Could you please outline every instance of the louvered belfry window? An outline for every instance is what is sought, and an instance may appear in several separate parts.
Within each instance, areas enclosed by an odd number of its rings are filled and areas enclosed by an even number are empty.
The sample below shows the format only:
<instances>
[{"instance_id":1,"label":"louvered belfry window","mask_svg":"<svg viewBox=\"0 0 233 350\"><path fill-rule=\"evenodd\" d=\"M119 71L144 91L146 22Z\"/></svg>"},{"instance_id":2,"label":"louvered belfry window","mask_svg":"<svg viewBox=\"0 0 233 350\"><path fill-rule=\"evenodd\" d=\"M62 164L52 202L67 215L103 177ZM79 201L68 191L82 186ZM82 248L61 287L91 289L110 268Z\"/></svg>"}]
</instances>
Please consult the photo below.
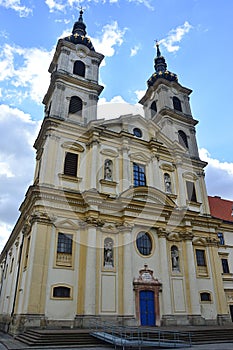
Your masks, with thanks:
<instances>
[{"instance_id":1,"label":"louvered belfry window","mask_svg":"<svg viewBox=\"0 0 233 350\"><path fill-rule=\"evenodd\" d=\"M64 170L64 174L66 175L73 176L77 176L77 172L78 156L77 154L69 152L67 152L65 157Z\"/></svg>"},{"instance_id":2,"label":"louvered belfry window","mask_svg":"<svg viewBox=\"0 0 233 350\"><path fill-rule=\"evenodd\" d=\"M82 101L79 97L75 96L72 96L70 101L69 108L69 113L75 114L76 113L81 114L83 106L83 102Z\"/></svg>"},{"instance_id":3,"label":"louvered belfry window","mask_svg":"<svg viewBox=\"0 0 233 350\"><path fill-rule=\"evenodd\" d=\"M85 77L85 64L81 61L79 60L74 62L73 73L80 76Z\"/></svg>"}]
</instances>

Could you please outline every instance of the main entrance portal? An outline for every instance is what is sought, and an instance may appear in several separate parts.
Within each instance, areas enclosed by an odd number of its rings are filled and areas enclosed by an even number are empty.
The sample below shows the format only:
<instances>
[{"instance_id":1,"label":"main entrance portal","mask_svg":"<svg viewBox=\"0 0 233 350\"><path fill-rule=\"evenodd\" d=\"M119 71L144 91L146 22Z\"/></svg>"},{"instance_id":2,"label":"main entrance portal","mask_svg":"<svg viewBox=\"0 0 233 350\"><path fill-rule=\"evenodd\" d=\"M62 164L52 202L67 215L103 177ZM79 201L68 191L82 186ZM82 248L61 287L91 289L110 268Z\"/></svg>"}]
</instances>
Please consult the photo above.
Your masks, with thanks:
<instances>
[{"instance_id":1,"label":"main entrance portal","mask_svg":"<svg viewBox=\"0 0 233 350\"><path fill-rule=\"evenodd\" d=\"M139 277L134 279L133 284L135 293L135 297L136 317L140 325L145 326L160 326L159 298L159 294L161 290L161 284L153 275L153 270L149 269L147 265L144 265L144 268L139 271Z\"/></svg>"},{"instance_id":2,"label":"main entrance portal","mask_svg":"<svg viewBox=\"0 0 233 350\"><path fill-rule=\"evenodd\" d=\"M154 292L153 291L145 290L144 291L140 291L140 315L141 325L144 326L155 326L156 321L155 316L154 294Z\"/></svg>"}]
</instances>

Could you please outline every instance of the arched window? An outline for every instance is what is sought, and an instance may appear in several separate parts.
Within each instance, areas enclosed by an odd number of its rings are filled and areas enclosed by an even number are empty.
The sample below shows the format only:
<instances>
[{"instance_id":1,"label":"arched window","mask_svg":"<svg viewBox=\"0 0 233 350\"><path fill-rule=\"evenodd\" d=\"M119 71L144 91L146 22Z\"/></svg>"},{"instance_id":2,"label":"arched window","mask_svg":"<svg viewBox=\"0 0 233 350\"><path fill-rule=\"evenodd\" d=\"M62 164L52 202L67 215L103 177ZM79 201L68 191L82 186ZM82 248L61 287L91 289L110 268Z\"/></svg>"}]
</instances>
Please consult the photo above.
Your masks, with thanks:
<instances>
[{"instance_id":1,"label":"arched window","mask_svg":"<svg viewBox=\"0 0 233 350\"><path fill-rule=\"evenodd\" d=\"M58 286L53 288L53 297L56 298L70 298L71 296L71 288L63 286Z\"/></svg>"},{"instance_id":2,"label":"arched window","mask_svg":"<svg viewBox=\"0 0 233 350\"><path fill-rule=\"evenodd\" d=\"M153 101L151 105L151 118L153 118L157 112L157 106L155 101Z\"/></svg>"},{"instance_id":3,"label":"arched window","mask_svg":"<svg viewBox=\"0 0 233 350\"><path fill-rule=\"evenodd\" d=\"M82 100L78 97L76 96L72 96L70 100L69 109L69 113L75 114L76 113L81 114L82 112L83 104Z\"/></svg>"},{"instance_id":4,"label":"arched window","mask_svg":"<svg viewBox=\"0 0 233 350\"><path fill-rule=\"evenodd\" d=\"M74 62L73 70L73 74L79 75L80 76L85 77L85 64L81 61L79 60Z\"/></svg>"},{"instance_id":5,"label":"arched window","mask_svg":"<svg viewBox=\"0 0 233 350\"><path fill-rule=\"evenodd\" d=\"M112 160L106 159L104 165L104 179L110 181L112 181L113 173L113 165Z\"/></svg>"},{"instance_id":6,"label":"arched window","mask_svg":"<svg viewBox=\"0 0 233 350\"><path fill-rule=\"evenodd\" d=\"M171 255L172 267L172 271L180 271L179 262L179 252L177 246L173 245L171 248Z\"/></svg>"},{"instance_id":7,"label":"arched window","mask_svg":"<svg viewBox=\"0 0 233 350\"><path fill-rule=\"evenodd\" d=\"M171 179L169 174L168 173L164 173L164 178L165 192L170 193L172 192L171 185Z\"/></svg>"},{"instance_id":8,"label":"arched window","mask_svg":"<svg viewBox=\"0 0 233 350\"><path fill-rule=\"evenodd\" d=\"M188 143L187 136L181 129L180 131L179 129L178 134L179 143L183 146L187 148L188 148Z\"/></svg>"},{"instance_id":9,"label":"arched window","mask_svg":"<svg viewBox=\"0 0 233 350\"><path fill-rule=\"evenodd\" d=\"M113 242L112 238L107 237L104 241L104 267L106 268L110 268L114 267L114 261L113 246Z\"/></svg>"},{"instance_id":10,"label":"arched window","mask_svg":"<svg viewBox=\"0 0 233 350\"><path fill-rule=\"evenodd\" d=\"M138 250L142 255L147 256L151 254L152 248L152 242L151 238L149 234L145 232L140 232L137 236L136 241L136 245Z\"/></svg>"},{"instance_id":11,"label":"arched window","mask_svg":"<svg viewBox=\"0 0 233 350\"><path fill-rule=\"evenodd\" d=\"M210 293L206 292L204 292L200 293L201 302L202 301L211 301L211 297Z\"/></svg>"},{"instance_id":12,"label":"arched window","mask_svg":"<svg viewBox=\"0 0 233 350\"><path fill-rule=\"evenodd\" d=\"M182 109L181 102L175 95L173 98L173 106L175 110L182 112Z\"/></svg>"}]
</instances>

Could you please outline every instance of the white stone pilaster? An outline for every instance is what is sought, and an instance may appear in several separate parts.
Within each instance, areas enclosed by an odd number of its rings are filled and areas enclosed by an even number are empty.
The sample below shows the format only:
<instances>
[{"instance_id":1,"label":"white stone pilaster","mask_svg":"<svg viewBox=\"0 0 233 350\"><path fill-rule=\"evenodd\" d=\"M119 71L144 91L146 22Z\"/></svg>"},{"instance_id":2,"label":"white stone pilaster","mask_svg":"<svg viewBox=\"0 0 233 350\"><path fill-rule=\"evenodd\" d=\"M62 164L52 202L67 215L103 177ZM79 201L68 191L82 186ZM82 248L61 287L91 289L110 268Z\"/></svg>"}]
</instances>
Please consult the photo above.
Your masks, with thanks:
<instances>
[{"instance_id":1,"label":"white stone pilaster","mask_svg":"<svg viewBox=\"0 0 233 350\"><path fill-rule=\"evenodd\" d=\"M131 250L133 242L132 239L132 233L130 228L126 230L125 230L123 234L124 250L124 268L123 277L124 283L123 281L124 295L124 315L133 315L135 307L134 303L133 292L133 268L132 263L133 265Z\"/></svg>"},{"instance_id":2,"label":"white stone pilaster","mask_svg":"<svg viewBox=\"0 0 233 350\"><path fill-rule=\"evenodd\" d=\"M171 294L170 279L170 275L168 261L169 263L169 257L167 253L167 246L166 233L167 232L163 231L159 233L159 242L160 262L160 279L162 283L162 288L163 308L163 314L166 315L171 315L172 313Z\"/></svg>"},{"instance_id":3,"label":"white stone pilaster","mask_svg":"<svg viewBox=\"0 0 233 350\"><path fill-rule=\"evenodd\" d=\"M95 313L96 288L96 227L90 226L87 229L88 234L87 245L86 271L86 284L84 288L85 288L85 305L84 309L86 315L94 315Z\"/></svg>"},{"instance_id":4,"label":"white stone pilaster","mask_svg":"<svg viewBox=\"0 0 233 350\"><path fill-rule=\"evenodd\" d=\"M189 284L190 296L189 296L191 304L191 314L194 315L200 315L201 313L200 307L199 296L196 280L196 276L195 261L194 256L193 247L191 239L186 239L186 247L187 265Z\"/></svg>"}]
</instances>

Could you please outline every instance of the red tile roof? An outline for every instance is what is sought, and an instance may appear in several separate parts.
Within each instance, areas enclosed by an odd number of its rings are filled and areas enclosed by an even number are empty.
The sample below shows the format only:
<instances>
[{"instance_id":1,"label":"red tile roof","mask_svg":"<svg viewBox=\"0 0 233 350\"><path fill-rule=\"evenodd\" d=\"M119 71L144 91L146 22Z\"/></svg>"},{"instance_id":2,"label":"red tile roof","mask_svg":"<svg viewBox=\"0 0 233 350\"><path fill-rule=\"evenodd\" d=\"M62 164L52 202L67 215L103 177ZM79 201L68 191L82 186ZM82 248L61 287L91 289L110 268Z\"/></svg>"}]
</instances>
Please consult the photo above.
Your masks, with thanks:
<instances>
[{"instance_id":1,"label":"red tile roof","mask_svg":"<svg viewBox=\"0 0 233 350\"><path fill-rule=\"evenodd\" d=\"M233 222L233 215L232 217L233 209L233 201L227 200L217 196L213 197L209 196L208 197L210 208L210 212L213 217L223 219L221 220L229 221Z\"/></svg>"}]
</instances>

